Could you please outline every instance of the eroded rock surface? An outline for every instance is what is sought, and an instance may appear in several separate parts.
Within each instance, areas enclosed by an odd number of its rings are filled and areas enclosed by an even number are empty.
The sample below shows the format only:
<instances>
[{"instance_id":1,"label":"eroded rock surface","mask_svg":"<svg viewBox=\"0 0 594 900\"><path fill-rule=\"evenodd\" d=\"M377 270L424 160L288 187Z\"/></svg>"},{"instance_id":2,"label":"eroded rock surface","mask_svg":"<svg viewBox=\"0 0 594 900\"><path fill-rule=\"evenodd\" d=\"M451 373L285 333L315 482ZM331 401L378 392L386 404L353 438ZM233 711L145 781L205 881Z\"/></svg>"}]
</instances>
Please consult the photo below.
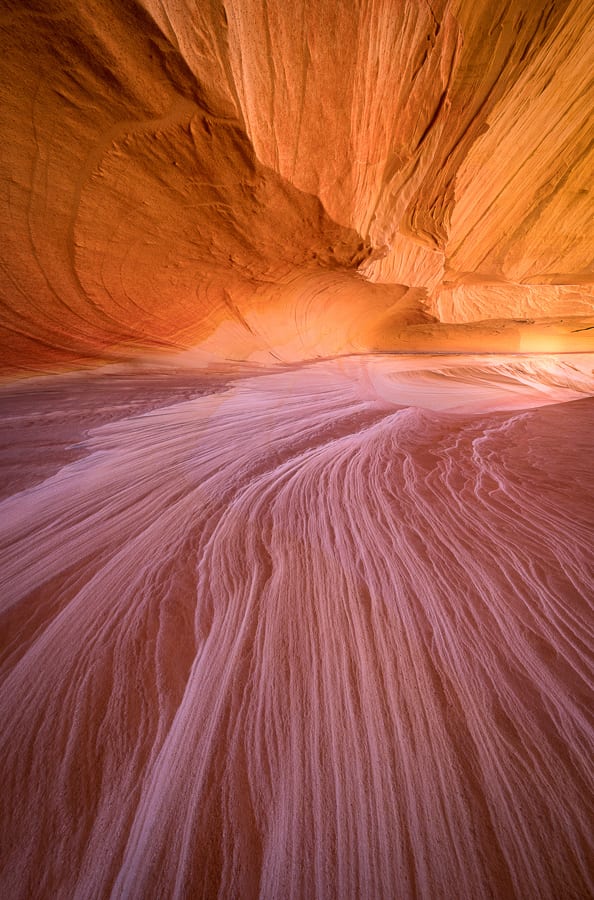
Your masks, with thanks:
<instances>
[{"instance_id":1,"label":"eroded rock surface","mask_svg":"<svg viewBox=\"0 0 594 900\"><path fill-rule=\"evenodd\" d=\"M43 370L157 350L204 346L216 356L296 359L339 352L397 347L408 324L592 315L592 150L590 145L592 20L589 2L410 2L322 3L248 0L221 2L19 2L3 2L2 25L1 299L4 371ZM587 349L590 335L563 322L558 349ZM460 346L485 347L493 328L459 328ZM519 349L515 331L506 339L507 349Z\"/></svg>"},{"instance_id":2,"label":"eroded rock surface","mask_svg":"<svg viewBox=\"0 0 594 900\"><path fill-rule=\"evenodd\" d=\"M594 897L592 821L594 347L591 112L594 35L591 2L561 0L0 0L0 343L0 771L0 897L4 900L215 900L583 900Z\"/></svg>"}]
</instances>

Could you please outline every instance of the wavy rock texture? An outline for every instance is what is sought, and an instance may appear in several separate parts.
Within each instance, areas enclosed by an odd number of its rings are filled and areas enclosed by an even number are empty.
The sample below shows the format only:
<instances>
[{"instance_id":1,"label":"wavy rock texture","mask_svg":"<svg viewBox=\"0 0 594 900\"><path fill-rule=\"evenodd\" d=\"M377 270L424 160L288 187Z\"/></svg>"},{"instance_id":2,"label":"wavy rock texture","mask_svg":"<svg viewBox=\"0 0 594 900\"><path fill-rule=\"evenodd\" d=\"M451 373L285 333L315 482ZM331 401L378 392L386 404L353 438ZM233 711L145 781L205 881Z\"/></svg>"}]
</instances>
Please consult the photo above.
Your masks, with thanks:
<instances>
[{"instance_id":1,"label":"wavy rock texture","mask_svg":"<svg viewBox=\"0 0 594 900\"><path fill-rule=\"evenodd\" d=\"M116 375L53 384L55 414L47 424L47 383L41 393L25 385L4 398L5 418L20 457L21 490L0 506L4 651L2 661L5 857L4 896L91 897L590 897L591 683L592 493L590 473L594 406L593 356L570 364L551 359L516 360L352 358L270 375L245 376L223 392L221 381ZM122 417L121 404L139 404L139 386L157 408ZM40 428L55 457L24 452ZM59 456L90 428L69 461Z\"/></svg>"},{"instance_id":2,"label":"wavy rock texture","mask_svg":"<svg viewBox=\"0 0 594 900\"><path fill-rule=\"evenodd\" d=\"M231 898L351 900L580 900L593 897L592 667L594 366L592 78L594 21L588 0L84 0L0 0L0 229L0 426L0 759L0 896L4 898Z\"/></svg>"},{"instance_id":3,"label":"wavy rock texture","mask_svg":"<svg viewBox=\"0 0 594 900\"><path fill-rule=\"evenodd\" d=\"M562 317L560 350L592 347L566 323L567 317L587 317L574 328L593 325L591 85L594 40L590 2L557 0L498 2L363 2L259 0L195 3L46 0L42 3L2 3L2 184L1 315L4 371L51 370L153 350L205 346L217 357L295 360L336 353L410 346L407 327L433 320L437 325L421 343L428 350L439 322L462 323L513 318ZM489 350L493 326L458 325L448 345ZM521 349L514 330L502 349Z\"/></svg>"}]
</instances>

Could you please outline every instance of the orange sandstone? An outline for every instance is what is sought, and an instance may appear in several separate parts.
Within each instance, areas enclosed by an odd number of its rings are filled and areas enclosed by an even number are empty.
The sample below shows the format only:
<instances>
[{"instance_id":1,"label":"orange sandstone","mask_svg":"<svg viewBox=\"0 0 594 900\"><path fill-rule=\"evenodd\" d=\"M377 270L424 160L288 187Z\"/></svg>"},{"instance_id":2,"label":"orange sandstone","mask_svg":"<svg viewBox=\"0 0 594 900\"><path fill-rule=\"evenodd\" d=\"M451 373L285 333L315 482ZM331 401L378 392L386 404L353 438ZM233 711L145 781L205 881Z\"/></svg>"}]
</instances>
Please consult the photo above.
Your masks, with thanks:
<instances>
[{"instance_id":1,"label":"orange sandstone","mask_svg":"<svg viewBox=\"0 0 594 900\"><path fill-rule=\"evenodd\" d=\"M593 219L591 117L592 23L589 2L438 2L321 3L247 0L211 4L57 0L41 3L3 2L0 125L3 144L0 295L4 372L28 372L200 346L216 333L216 352L223 356L292 359L392 345L409 325L424 323L419 346L490 347L491 326L442 331L439 324L559 317L566 349L591 348ZM518 323L498 341L508 350L521 349ZM386 319L383 327L373 283L383 285ZM402 320L394 304L411 287ZM414 349L419 332L412 330L401 344Z\"/></svg>"}]
</instances>

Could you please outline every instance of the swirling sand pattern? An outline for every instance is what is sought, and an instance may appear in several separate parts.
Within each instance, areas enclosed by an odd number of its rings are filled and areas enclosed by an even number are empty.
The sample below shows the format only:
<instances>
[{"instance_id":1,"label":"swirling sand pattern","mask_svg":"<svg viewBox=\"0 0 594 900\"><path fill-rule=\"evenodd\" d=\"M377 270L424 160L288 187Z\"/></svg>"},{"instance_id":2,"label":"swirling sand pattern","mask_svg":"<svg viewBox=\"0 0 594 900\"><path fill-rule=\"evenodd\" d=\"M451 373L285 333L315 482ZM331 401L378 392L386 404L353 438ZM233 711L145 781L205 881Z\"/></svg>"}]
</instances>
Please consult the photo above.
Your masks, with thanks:
<instances>
[{"instance_id":1,"label":"swirling sand pattern","mask_svg":"<svg viewBox=\"0 0 594 900\"><path fill-rule=\"evenodd\" d=\"M6 847L2 897L259 898L580 898L594 896L591 862L592 514L591 464L594 432L592 359L419 359L349 358L229 380L188 375L176 392L136 374L158 408L135 407L124 374L101 377L55 441L78 446L33 464L28 479L0 507L2 550L2 832ZM23 441L22 471L34 455L25 438L51 418L47 397L61 404L59 378L53 391L20 387L17 416L6 391L3 404L13 443Z\"/></svg>"}]
</instances>

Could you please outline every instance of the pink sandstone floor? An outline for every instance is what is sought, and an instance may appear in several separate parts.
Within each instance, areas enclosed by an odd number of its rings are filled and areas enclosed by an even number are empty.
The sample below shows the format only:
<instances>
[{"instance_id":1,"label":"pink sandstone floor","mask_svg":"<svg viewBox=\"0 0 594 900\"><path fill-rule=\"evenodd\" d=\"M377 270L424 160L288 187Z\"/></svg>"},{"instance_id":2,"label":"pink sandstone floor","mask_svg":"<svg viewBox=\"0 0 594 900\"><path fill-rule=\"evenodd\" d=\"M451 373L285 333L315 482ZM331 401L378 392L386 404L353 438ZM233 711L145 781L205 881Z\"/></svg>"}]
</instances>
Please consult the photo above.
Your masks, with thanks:
<instances>
[{"instance_id":1,"label":"pink sandstone floor","mask_svg":"<svg viewBox=\"0 0 594 900\"><path fill-rule=\"evenodd\" d=\"M592 897L592 682L594 354L565 356L378 356L341 358L278 370L244 369L215 373L113 370L32 381L0 390L2 501L0 505L1 693L3 778L0 829L8 846L0 893L4 898L408 898L553 900Z\"/></svg>"}]
</instances>

